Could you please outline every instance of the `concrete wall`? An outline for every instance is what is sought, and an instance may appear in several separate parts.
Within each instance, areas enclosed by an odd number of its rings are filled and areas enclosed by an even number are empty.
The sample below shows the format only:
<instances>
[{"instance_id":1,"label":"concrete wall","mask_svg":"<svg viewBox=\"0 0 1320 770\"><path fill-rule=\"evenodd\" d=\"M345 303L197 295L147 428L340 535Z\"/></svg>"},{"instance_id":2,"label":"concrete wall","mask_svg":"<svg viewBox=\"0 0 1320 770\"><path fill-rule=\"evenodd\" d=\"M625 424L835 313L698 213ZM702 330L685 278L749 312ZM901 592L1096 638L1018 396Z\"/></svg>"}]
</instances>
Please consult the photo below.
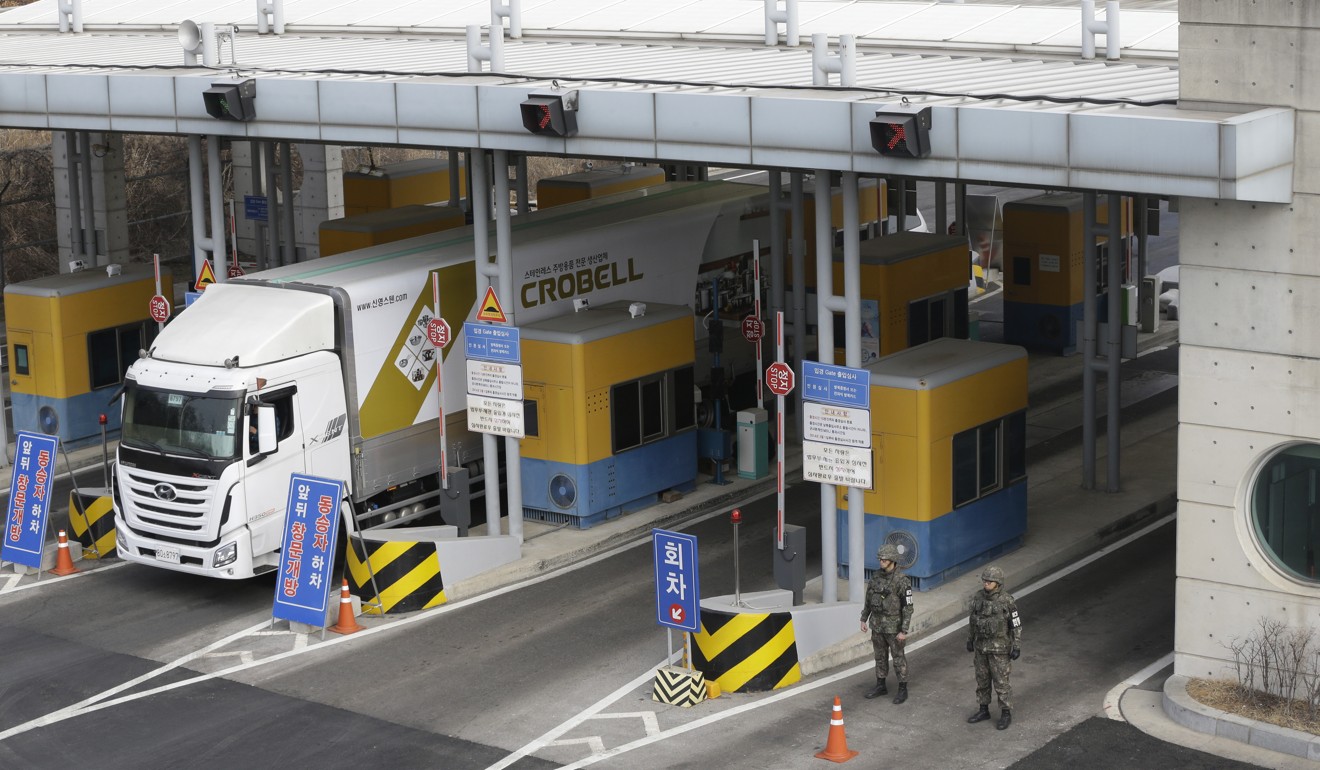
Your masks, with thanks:
<instances>
[{"instance_id":1,"label":"concrete wall","mask_svg":"<svg viewBox=\"0 0 1320 770\"><path fill-rule=\"evenodd\" d=\"M1188 676L1235 677L1228 642L1247 637L1262 617L1281 620L1294 627L1320 627L1320 584L1299 580L1276 568L1256 541L1247 498L1256 472L1275 451L1296 441L1320 442L1320 177L1320 124L1320 75L1313 63L1320 50L1320 2L1276 3L1247 0L1179 0L1181 106L1248 105L1292 107L1298 111L1293 203L1273 205L1185 199L1180 202L1180 425L1178 475L1179 506L1175 646L1175 673Z\"/></svg>"}]
</instances>

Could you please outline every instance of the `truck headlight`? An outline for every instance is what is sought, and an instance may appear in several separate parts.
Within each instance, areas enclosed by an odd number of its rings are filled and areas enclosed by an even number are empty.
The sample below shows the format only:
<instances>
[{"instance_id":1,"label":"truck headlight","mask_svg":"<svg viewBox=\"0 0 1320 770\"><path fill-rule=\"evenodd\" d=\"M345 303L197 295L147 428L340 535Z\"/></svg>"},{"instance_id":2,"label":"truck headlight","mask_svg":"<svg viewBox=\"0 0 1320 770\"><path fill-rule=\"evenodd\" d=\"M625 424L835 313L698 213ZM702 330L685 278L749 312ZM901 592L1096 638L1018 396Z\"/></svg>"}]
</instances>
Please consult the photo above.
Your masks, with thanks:
<instances>
[{"instance_id":1,"label":"truck headlight","mask_svg":"<svg viewBox=\"0 0 1320 770\"><path fill-rule=\"evenodd\" d=\"M225 566L233 562L237 559L237 542L233 543L228 543L216 550L213 560L213 567L217 568Z\"/></svg>"}]
</instances>

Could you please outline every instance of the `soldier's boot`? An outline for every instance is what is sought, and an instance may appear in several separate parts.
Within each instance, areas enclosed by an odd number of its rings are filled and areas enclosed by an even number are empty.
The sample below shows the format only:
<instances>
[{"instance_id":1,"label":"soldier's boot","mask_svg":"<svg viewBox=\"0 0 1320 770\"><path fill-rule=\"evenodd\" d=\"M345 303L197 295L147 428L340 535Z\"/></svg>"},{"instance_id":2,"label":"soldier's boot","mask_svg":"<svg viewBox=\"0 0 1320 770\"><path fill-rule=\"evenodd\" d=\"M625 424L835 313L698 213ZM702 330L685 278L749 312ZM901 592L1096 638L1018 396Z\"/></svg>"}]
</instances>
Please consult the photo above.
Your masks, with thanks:
<instances>
[{"instance_id":1,"label":"soldier's boot","mask_svg":"<svg viewBox=\"0 0 1320 770\"><path fill-rule=\"evenodd\" d=\"M864 695L864 699L873 699L879 696L888 694L886 679L878 679L876 685Z\"/></svg>"},{"instance_id":2,"label":"soldier's boot","mask_svg":"<svg viewBox=\"0 0 1320 770\"><path fill-rule=\"evenodd\" d=\"M898 685L898 691L892 702L895 704L902 704L907 700L908 696L907 682L900 682Z\"/></svg>"},{"instance_id":3,"label":"soldier's boot","mask_svg":"<svg viewBox=\"0 0 1320 770\"><path fill-rule=\"evenodd\" d=\"M1011 711L1006 708L1001 710L1001 715L996 726L998 730L1003 730L1008 728L1012 721Z\"/></svg>"},{"instance_id":4,"label":"soldier's boot","mask_svg":"<svg viewBox=\"0 0 1320 770\"><path fill-rule=\"evenodd\" d=\"M988 707L988 705L981 705L978 711L967 719L967 723L976 723L987 720L991 718Z\"/></svg>"}]
</instances>

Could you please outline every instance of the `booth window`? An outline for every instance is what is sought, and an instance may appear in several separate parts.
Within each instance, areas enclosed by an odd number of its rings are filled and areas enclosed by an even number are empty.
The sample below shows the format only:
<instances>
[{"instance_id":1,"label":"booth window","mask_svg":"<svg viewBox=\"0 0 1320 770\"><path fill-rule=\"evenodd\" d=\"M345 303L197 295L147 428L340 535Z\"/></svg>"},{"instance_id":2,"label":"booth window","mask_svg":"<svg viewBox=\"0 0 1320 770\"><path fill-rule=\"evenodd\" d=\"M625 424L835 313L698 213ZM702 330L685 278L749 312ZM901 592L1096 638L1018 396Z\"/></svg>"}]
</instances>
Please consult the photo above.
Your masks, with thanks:
<instances>
[{"instance_id":1,"label":"booth window","mask_svg":"<svg viewBox=\"0 0 1320 770\"><path fill-rule=\"evenodd\" d=\"M644 378L614 385L611 389L611 415L613 431L613 449L616 453L668 437L695 425L695 403L693 393L693 372L691 366L681 369L650 375Z\"/></svg>"},{"instance_id":2,"label":"booth window","mask_svg":"<svg viewBox=\"0 0 1320 770\"><path fill-rule=\"evenodd\" d=\"M1025 411L1021 411L956 434L952 443L953 504L955 508L991 495L1008 484L1025 477Z\"/></svg>"},{"instance_id":3,"label":"booth window","mask_svg":"<svg viewBox=\"0 0 1320 770\"><path fill-rule=\"evenodd\" d=\"M526 437L531 438L535 438L539 437L539 425L538 402L533 399L524 399L524 432Z\"/></svg>"},{"instance_id":4,"label":"booth window","mask_svg":"<svg viewBox=\"0 0 1320 770\"><path fill-rule=\"evenodd\" d=\"M912 347L936 339L947 337L966 339L969 333L967 287L957 289L909 302L908 307L908 346Z\"/></svg>"},{"instance_id":5,"label":"booth window","mask_svg":"<svg viewBox=\"0 0 1320 770\"><path fill-rule=\"evenodd\" d=\"M149 345L154 338L155 326L140 322L133 324L91 332L87 336L88 343L90 389L95 389L120 384L127 369L138 356L139 350Z\"/></svg>"},{"instance_id":6,"label":"booth window","mask_svg":"<svg viewBox=\"0 0 1320 770\"><path fill-rule=\"evenodd\" d=\"M1289 576L1309 581L1320 581L1317 571L1317 551L1320 547L1320 445L1300 444L1291 446L1276 454L1265 464L1255 478L1251 499L1250 513L1257 540L1267 557Z\"/></svg>"},{"instance_id":7,"label":"booth window","mask_svg":"<svg viewBox=\"0 0 1320 770\"><path fill-rule=\"evenodd\" d=\"M30 375L30 370L28 350L28 346L23 344L14 344L14 370L16 375Z\"/></svg>"}]
</instances>

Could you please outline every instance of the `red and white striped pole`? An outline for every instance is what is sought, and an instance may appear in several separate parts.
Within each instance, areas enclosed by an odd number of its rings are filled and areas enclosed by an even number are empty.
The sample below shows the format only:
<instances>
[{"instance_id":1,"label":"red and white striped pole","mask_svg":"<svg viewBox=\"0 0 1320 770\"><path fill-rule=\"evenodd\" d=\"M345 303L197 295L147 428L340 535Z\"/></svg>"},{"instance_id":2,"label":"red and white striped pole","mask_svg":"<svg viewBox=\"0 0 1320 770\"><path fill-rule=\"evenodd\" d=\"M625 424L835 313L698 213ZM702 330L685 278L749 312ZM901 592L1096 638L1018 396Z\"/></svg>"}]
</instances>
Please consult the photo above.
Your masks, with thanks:
<instances>
[{"instance_id":1,"label":"red and white striped pole","mask_svg":"<svg viewBox=\"0 0 1320 770\"><path fill-rule=\"evenodd\" d=\"M447 445L445 411L443 400L443 387L442 383L443 365L443 348L435 345L436 357L436 386L440 443L440 471L442 488L448 491ZM443 318L441 313L440 294L437 271L432 273L432 284L435 313L434 318L439 319Z\"/></svg>"},{"instance_id":2,"label":"red and white striped pole","mask_svg":"<svg viewBox=\"0 0 1320 770\"><path fill-rule=\"evenodd\" d=\"M777 504L776 537L777 548L782 551L784 547L785 493L785 470L784 423L785 399L784 395L776 394L776 408L777 478ZM776 327L777 361L784 361L784 315L782 311L776 311Z\"/></svg>"}]
</instances>

